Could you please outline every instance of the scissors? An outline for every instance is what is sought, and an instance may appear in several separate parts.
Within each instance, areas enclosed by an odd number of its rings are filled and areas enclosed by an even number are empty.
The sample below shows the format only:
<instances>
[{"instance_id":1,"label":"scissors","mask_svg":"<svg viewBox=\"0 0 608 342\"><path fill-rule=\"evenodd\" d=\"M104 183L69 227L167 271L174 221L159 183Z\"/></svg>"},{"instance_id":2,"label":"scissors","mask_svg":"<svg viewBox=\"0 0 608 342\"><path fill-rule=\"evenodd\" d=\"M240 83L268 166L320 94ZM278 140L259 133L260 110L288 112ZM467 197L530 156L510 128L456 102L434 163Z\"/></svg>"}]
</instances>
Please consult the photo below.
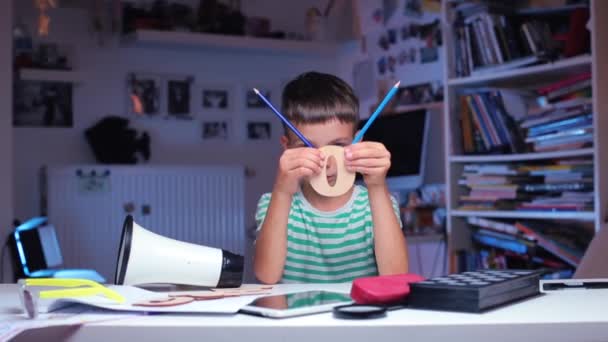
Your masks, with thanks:
<instances>
[{"instance_id":1,"label":"scissors","mask_svg":"<svg viewBox=\"0 0 608 342\"><path fill-rule=\"evenodd\" d=\"M101 295L118 303L125 303L125 298L117 292L94 281L86 279L60 278L27 278L18 280L21 303L29 318L35 318L38 312L37 307L37 302L38 298L45 299L70 298ZM62 287L66 289L58 289L37 291L37 297L30 288L34 286L55 287Z\"/></svg>"}]
</instances>

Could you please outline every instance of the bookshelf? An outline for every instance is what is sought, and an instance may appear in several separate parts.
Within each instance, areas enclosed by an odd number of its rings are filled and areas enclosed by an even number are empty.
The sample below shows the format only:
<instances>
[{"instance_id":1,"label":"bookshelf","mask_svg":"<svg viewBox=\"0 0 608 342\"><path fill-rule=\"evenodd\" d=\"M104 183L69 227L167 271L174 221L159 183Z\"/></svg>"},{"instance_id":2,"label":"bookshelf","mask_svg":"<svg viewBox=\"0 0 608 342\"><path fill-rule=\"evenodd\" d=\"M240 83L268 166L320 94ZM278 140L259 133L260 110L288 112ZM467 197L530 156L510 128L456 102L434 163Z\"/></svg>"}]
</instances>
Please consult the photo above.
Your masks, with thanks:
<instances>
[{"instance_id":1,"label":"bookshelf","mask_svg":"<svg viewBox=\"0 0 608 342\"><path fill-rule=\"evenodd\" d=\"M336 42L325 42L303 41L280 39L263 38L244 36L237 36L190 32L159 31L153 30L139 30L128 34L121 40L124 47L159 47L209 49L232 51L237 50L245 50L272 53L283 53L307 55L334 56L351 47L356 46L356 41Z\"/></svg>"},{"instance_id":2,"label":"bookshelf","mask_svg":"<svg viewBox=\"0 0 608 342\"><path fill-rule=\"evenodd\" d=\"M499 67L494 72L490 67L482 73L463 76L462 64L458 65L456 57L461 56L462 46L457 39L459 31L454 8L462 1L442 1L442 15L444 50L445 55L444 64L444 127L446 183L448 262L451 272L457 272L454 259L457 252L475 250L472 235L475 230L469 222L472 217L511 223L526 220L537 222L547 221L568 224L573 223L591 227L592 232L597 233L608 221L608 134L602 133L608 130L608 72L608 65L604 62L608 57L608 15L608 1L591 0L588 7L591 15L589 22L591 52L547 62L505 70ZM591 106L592 144L575 148L559 148L552 150L535 150L483 153L465 153L461 117L462 96L478 89L502 89L529 90L544 86L586 72L591 72ZM461 201L468 188L461 181L465 166L473 164L501 165L512 166L547 162L553 160L574 160L583 158L591 159L593 206L582 210L541 210L499 209L479 210L463 207ZM549 10L525 9L518 12L529 16L541 13L565 13L588 6L575 5ZM496 49L503 47L498 42ZM486 37L490 45L492 40Z\"/></svg>"}]
</instances>

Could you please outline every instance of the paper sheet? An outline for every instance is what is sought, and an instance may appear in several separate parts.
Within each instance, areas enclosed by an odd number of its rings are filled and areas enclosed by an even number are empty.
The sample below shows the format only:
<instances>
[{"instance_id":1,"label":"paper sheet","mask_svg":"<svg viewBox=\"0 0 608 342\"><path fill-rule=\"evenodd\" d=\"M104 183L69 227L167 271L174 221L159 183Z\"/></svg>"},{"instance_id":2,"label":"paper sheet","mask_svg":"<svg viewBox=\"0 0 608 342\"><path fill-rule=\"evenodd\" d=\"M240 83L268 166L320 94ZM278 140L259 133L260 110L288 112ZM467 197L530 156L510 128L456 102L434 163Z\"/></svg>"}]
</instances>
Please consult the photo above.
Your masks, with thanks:
<instances>
[{"instance_id":1,"label":"paper sheet","mask_svg":"<svg viewBox=\"0 0 608 342\"><path fill-rule=\"evenodd\" d=\"M96 296L48 300L40 300L38 307L40 312L52 312L58 309L77 303L89 305L94 307L117 311L141 312L176 313L205 313L228 314L235 314L243 307L251 302L260 295L233 297L209 300L195 301L187 304L165 307L148 307L132 306L133 303L154 299L167 298L169 293L164 293L154 292L130 286L118 286L114 285L109 287L122 295L126 299L125 303L119 304L111 300L101 296Z\"/></svg>"},{"instance_id":2,"label":"paper sheet","mask_svg":"<svg viewBox=\"0 0 608 342\"><path fill-rule=\"evenodd\" d=\"M28 330L33 329L61 326L74 326L88 323L115 320L121 320L139 316L140 315L134 313L124 314L117 314L112 311L108 311L104 309L97 309L89 306L73 305L72 306L46 314L41 314L35 319L28 319L25 314L5 320L0 321L0 342L10 341L21 333Z\"/></svg>"}]
</instances>

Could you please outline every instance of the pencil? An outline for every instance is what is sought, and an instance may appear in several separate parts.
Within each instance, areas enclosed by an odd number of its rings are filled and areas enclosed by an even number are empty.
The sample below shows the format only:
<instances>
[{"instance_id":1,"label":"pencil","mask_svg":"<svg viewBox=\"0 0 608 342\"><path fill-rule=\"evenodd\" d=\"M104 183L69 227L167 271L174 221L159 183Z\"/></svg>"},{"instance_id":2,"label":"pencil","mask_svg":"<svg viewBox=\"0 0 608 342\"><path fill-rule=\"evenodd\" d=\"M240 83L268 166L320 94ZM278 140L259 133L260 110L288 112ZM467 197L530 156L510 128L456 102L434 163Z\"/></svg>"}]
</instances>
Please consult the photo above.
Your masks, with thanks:
<instances>
[{"instance_id":1,"label":"pencil","mask_svg":"<svg viewBox=\"0 0 608 342\"><path fill-rule=\"evenodd\" d=\"M309 147L314 147L303 135L303 134L288 121L256 88L253 88L254 92L269 106L272 110L290 129Z\"/></svg>"},{"instance_id":2,"label":"pencil","mask_svg":"<svg viewBox=\"0 0 608 342\"><path fill-rule=\"evenodd\" d=\"M387 94L374 112L367 121L363 128L359 132L352 142L354 144L360 141L365 133L379 114L394 95L398 89L401 81L398 81Z\"/></svg>"}]
</instances>

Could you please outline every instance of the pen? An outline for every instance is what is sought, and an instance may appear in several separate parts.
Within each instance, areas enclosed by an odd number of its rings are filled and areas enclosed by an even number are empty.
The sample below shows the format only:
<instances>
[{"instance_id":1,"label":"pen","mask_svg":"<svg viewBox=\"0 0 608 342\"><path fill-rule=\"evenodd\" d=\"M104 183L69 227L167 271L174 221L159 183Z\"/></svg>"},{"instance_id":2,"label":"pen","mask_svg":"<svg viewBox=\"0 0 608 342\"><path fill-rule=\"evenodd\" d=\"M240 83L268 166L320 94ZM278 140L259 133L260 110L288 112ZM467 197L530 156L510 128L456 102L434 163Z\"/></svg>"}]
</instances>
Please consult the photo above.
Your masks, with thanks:
<instances>
[{"instance_id":1,"label":"pen","mask_svg":"<svg viewBox=\"0 0 608 342\"><path fill-rule=\"evenodd\" d=\"M280 119L299 137L308 147L314 147L303 135L299 130L288 121L256 88L253 88L254 92L263 100Z\"/></svg>"},{"instance_id":2,"label":"pen","mask_svg":"<svg viewBox=\"0 0 608 342\"><path fill-rule=\"evenodd\" d=\"M363 128L359 132L352 142L354 144L360 141L365 133L379 114L394 95L398 89L401 81L398 81L387 94L381 102L377 108L367 121Z\"/></svg>"}]
</instances>

